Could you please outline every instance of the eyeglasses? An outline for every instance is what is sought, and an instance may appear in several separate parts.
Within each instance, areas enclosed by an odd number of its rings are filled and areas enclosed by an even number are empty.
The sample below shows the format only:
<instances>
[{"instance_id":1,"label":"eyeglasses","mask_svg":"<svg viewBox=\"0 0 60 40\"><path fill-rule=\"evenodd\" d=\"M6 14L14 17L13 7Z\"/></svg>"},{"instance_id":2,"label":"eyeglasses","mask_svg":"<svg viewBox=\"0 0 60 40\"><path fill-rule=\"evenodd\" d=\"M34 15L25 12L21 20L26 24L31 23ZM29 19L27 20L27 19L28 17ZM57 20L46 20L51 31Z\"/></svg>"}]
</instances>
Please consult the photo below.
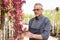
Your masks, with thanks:
<instances>
[{"instance_id":1,"label":"eyeglasses","mask_svg":"<svg viewBox=\"0 0 60 40\"><path fill-rule=\"evenodd\" d=\"M33 9L33 11L38 11L42 10L42 8L40 9Z\"/></svg>"}]
</instances>

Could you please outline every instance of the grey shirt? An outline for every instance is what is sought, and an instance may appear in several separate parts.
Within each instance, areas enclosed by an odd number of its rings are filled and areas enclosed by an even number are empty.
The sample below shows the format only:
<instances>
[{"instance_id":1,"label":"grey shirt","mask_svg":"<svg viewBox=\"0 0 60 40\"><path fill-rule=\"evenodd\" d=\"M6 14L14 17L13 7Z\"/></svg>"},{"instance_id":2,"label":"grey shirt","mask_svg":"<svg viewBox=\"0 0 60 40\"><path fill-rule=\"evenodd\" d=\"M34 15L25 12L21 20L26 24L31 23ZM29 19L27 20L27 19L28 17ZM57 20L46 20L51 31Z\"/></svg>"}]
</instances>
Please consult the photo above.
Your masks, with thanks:
<instances>
[{"instance_id":1,"label":"grey shirt","mask_svg":"<svg viewBox=\"0 0 60 40\"><path fill-rule=\"evenodd\" d=\"M44 15L42 15L38 17L38 19L37 21L35 17L30 20L29 23L29 31L34 34L38 34L42 35L43 39L43 40L47 40L49 36L50 32L51 26L50 22L48 18L43 16ZM38 39L30 38L30 40L36 40Z\"/></svg>"}]
</instances>

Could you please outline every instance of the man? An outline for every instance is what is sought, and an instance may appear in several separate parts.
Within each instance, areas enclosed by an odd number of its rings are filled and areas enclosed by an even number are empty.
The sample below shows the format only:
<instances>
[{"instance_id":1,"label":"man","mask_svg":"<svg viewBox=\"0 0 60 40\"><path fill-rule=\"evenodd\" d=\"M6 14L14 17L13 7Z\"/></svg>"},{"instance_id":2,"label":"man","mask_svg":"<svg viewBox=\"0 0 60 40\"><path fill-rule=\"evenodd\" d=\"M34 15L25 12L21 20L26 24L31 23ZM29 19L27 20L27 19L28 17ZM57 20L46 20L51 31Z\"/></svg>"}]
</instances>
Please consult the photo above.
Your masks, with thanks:
<instances>
[{"instance_id":1,"label":"man","mask_svg":"<svg viewBox=\"0 0 60 40\"><path fill-rule=\"evenodd\" d=\"M42 14L43 10L42 5L40 3L36 3L34 6L33 12L34 10L35 17L30 20L29 23L29 30L30 31L26 32L26 36L30 38L30 40L47 40L49 36L50 30L50 26L51 26L50 22L48 18L43 16Z\"/></svg>"}]
</instances>

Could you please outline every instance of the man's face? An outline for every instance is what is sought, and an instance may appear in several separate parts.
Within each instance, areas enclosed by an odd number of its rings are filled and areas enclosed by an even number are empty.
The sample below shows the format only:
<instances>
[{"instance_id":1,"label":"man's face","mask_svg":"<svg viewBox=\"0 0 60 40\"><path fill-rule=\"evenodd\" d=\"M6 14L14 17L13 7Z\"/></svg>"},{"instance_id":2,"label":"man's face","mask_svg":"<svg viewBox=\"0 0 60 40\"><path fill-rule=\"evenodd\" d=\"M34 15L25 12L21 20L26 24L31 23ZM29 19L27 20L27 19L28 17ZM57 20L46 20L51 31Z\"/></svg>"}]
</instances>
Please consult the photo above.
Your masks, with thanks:
<instances>
[{"instance_id":1,"label":"man's face","mask_svg":"<svg viewBox=\"0 0 60 40\"><path fill-rule=\"evenodd\" d=\"M38 16L42 14L43 10L41 5L35 5L33 10L35 14L35 16Z\"/></svg>"}]
</instances>

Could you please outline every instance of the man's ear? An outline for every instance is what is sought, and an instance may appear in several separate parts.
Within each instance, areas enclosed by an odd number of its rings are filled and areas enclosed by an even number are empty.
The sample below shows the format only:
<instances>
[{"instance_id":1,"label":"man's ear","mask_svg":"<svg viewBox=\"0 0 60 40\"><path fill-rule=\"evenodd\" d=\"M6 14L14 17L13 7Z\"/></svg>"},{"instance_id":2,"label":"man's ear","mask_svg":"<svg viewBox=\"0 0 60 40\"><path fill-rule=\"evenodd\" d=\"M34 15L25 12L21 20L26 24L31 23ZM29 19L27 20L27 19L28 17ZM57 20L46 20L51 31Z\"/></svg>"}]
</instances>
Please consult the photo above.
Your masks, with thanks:
<instances>
[{"instance_id":1,"label":"man's ear","mask_svg":"<svg viewBox=\"0 0 60 40\"><path fill-rule=\"evenodd\" d=\"M43 12L45 10L42 9L41 11Z\"/></svg>"}]
</instances>

